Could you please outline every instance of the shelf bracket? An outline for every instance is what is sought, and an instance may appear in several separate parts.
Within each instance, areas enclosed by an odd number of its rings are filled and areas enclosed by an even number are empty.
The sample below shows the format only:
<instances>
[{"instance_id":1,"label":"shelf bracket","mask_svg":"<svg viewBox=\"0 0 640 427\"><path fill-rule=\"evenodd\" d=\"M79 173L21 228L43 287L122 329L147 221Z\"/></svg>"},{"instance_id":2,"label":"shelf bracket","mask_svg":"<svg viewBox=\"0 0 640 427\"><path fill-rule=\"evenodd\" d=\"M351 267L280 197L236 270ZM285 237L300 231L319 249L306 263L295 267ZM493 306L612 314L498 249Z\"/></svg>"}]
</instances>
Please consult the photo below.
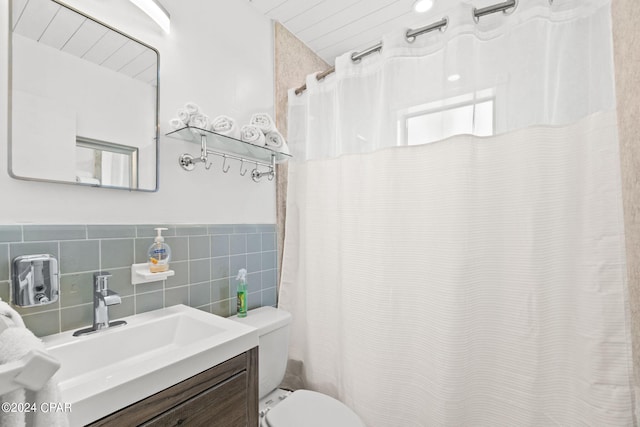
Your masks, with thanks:
<instances>
[{"instance_id":1,"label":"shelf bracket","mask_svg":"<svg viewBox=\"0 0 640 427\"><path fill-rule=\"evenodd\" d=\"M206 135L202 134L200 135L201 141L201 151L199 159L187 153L183 154L179 157L179 164L184 170L191 171L195 169L195 164L200 162L205 165L205 169L209 170L212 166L212 162L208 162L208 156L207 139Z\"/></svg>"},{"instance_id":2,"label":"shelf bracket","mask_svg":"<svg viewBox=\"0 0 640 427\"><path fill-rule=\"evenodd\" d=\"M206 171L210 169L212 165L212 162L207 163L208 161L207 139L206 135L202 134L204 135L201 135L201 150L200 161L204 163Z\"/></svg>"},{"instance_id":3,"label":"shelf bracket","mask_svg":"<svg viewBox=\"0 0 640 427\"><path fill-rule=\"evenodd\" d=\"M272 164L268 165L269 170L264 172L259 171L257 167L258 163L256 161L256 167L252 171L251 176L254 182L258 182L263 176L267 176L269 181L273 180L275 176L275 155L271 154L271 163Z\"/></svg>"}]
</instances>

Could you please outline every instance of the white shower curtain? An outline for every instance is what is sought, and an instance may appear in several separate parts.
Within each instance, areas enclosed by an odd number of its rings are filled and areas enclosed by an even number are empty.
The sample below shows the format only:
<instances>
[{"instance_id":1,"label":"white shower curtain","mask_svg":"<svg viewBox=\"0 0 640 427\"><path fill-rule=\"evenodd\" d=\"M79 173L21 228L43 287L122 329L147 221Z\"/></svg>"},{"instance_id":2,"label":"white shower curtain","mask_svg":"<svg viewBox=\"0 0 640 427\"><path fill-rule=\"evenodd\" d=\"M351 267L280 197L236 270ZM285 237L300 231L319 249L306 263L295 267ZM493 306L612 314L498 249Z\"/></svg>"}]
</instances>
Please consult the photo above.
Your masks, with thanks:
<instances>
[{"instance_id":1,"label":"white shower curtain","mask_svg":"<svg viewBox=\"0 0 640 427\"><path fill-rule=\"evenodd\" d=\"M605 0L533 0L521 3L512 15L492 15L473 23L470 4L451 14L447 31L423 36L408 45L399 33L385 37L382 54L353 65L346 55L337 60L336 74L318 83L312 75L307 79L308 91L300 97L290 93L289 142L296 160L290 162L286 233L279 305L294 314L289 358L301 365L305 385L344 400L371 427L426 426L632 426L633 401L619 166L612 63L609 2Z\"/></svg>"}]
</instances>

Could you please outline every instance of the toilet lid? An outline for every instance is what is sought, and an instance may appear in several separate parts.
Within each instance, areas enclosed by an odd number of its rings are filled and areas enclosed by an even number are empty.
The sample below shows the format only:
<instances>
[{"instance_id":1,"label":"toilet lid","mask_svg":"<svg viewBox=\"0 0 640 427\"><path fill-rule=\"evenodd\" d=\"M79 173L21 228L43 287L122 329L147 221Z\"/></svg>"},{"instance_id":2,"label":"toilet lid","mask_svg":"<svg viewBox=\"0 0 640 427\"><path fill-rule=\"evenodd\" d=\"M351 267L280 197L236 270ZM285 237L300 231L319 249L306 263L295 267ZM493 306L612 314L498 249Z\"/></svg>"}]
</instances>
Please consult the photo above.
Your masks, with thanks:
<instances>
[{"instance_id":1,"label":"toilet lid","mask_svg":"<svg viewBox=\"0 0 640 427\"><path fill-rule=\"evenodd\" d=\"M265 419L268 427L366 427L358 416L342 403L335 399L323 394L307 390L298 390L293 393L276 406L266 413Z\"/></svg>"}]
</instances>

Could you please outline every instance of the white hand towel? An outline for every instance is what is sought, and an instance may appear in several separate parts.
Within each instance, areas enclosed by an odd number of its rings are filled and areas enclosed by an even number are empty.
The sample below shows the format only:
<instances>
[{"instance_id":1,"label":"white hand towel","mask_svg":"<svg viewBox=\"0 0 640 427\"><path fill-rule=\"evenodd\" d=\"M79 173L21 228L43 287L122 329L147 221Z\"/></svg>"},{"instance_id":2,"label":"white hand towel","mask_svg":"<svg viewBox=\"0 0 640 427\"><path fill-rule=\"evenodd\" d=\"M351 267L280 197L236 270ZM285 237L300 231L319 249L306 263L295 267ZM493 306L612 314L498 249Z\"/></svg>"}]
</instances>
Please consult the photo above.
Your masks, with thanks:
<instances>
[{"instance_id":1,"label":"white hand towel","mask_svg":"<svg viewBox=\"0 0 640 427\"><path fill-rule=\"evenodd\" d=\"M195 115L200 113L200 109L198 105L192 102L187 102L185 105L184 109L186 110L189 115Z\"/></svg>"},{"instance_id":2,"label":"white hand towel","mask_svg":"<svg viewBox=\"0 0 640 427\"><path fill-rule=\"evenodd\" d=\"M252 125L244 125L241 129L240 133L241 135L241 140L258 146L265 146L266 141L264 133L257 127Z\"/></svg>"},{"instance_id":3,"label":"white hand towel","mask_svg":"<svg viewBox=\"0 0 640 427\"><path fill-rule=\"evenodd\" d=\"M274 130L266 134L266 145L270 148L277 149L281 147L285 143L285 139L284 138L277 130Z\"/></svg>"},{"instance_id":4,"label":"white hand towel","mask_svg":"<svg viewBox=\"0 0 640 427\"><path fill-rule=\"evenodd\" d=\"M25 356L32 350L46 351L44 344L27 329L23 327L9 327L0 334L0 364L8 363L19 360ZM0 415L0 426L25 426L27 421L29 426L42 427L68 427L69 423L66 413L62 411L58 412L54 411L48 412L39 411L26 417L24 412L11 413L2 411ZM13 403L35 403L38 409L42 403L55 402L62 402L56 380L54 375L40 391L34 392L19 389L3 396L3 401Z\"/></svg>"},{"instance_id":5,"label":"white hand towel","mask_svg":"<svg viewBox=\"0 0 640 427\"><path fill-rule=\"evenodd\" d=\"M240 138L240 133L238 128L234 119L224 115L220 115L213 119L212 124L212 130L217 133L238 139Z\"/></svg>"},{"instance_id":6,"label":"white hand towel","mask_svg":"<svg viewBox=\"0 0 640 427\"><path fill-rule=\"evenodd\" d=\"M33 413L27 413L27 425L35 427L69 427L69 422L67 413L62 410L58 411L55 410L47 412L39 410ZM65 403L62 399L56 376L55 374L39 391L35 391L25 390L25 397L27 402L36 402L38 408L44 403Z\"/></svg>"},{"instance_id":7,"label":"white hand towel","mask_svg":"<svg viewBox=\"0 0 640 427\"><path fill-rule=\"evenodd\" d=\"M173 118L169 121L169 125L172 130L177 130L185 127L187 125L179 118Z\"/></svg>"},{"instance_id":8,"label":"white hand towel","mask_svg":"<svg viewBox=\"0 0 640 427\"><path fill-rule=\"evenodd\" d=\"M258 113L252 115L250 120L250 124L259 128L265 135L271 131L275 130L275 124L273 120L268 113Z\"/></svg>"},{"instance_id":9,"label":"white hand towel","mask_svg":"<svg viewBox=\"0 0 640 427\"><path fill-rule=\"evenodd\" d=\"M199 113L192 115L189 122L189 126L195 127L206 130L210 130L211 126L210 122L210 118L206 115Z\"/></svg>"},{"instance_id":10,"label":"white hand towel","mask_svg":"<svg viewBox=\"0 0 640 427\"><path fill-rule=\"evenodd\" d=\"M177 111L177 118L182 121L184 125L188 125L191 118L191 114L185 109L183 108L178 110Z\"/></svg>"},{"instance_id":11,"label":"white hand towel","mask_svg":"<svg viewBox=\"0 0 640 427\"><path fill-rule=\"evenodd\" d=\"M0 299L0 315L6 316L14 325L20 327L24 328L25 325L19 313L10 306L5 302Z\"/></svg>"},{"instance_id":12,"label":"white hand towel","mask_svg":"<svg viewBox=\"0 0 640 427\"><path fill-rule=\"evenodd\" d=\"M0 427L26 427L25 412L8 412L2 411L0 414ZM15 403L21 403L25 402L25 389L18 389L2 395L2 402Z\"/></svg>"}]
</instances>

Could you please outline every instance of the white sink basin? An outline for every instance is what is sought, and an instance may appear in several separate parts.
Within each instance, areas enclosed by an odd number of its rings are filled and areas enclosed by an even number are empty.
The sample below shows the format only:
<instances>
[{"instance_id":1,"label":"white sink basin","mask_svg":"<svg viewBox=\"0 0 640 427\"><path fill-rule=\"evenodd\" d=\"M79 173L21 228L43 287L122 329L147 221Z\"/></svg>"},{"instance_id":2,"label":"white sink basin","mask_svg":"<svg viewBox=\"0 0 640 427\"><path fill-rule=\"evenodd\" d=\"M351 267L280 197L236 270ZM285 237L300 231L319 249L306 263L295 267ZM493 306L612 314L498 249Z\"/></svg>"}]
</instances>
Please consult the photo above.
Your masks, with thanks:
<instances>
[{"instance_id":1,"label":"white sink basin","mask_svg":"<svg viewBox=\"0 0 640 427\"><path fill-rule=\"evenodd\" d=\"M73 337L73 331L42 337L48 352L62 363L57 375L62 395L61 403L72 403L70 417L72 426L82 426L149 396L227 360L258 345L258 335L255 328L183 305L178 305L125 318L127 325L79 337Z\"/></svg>"}]
</instances>

